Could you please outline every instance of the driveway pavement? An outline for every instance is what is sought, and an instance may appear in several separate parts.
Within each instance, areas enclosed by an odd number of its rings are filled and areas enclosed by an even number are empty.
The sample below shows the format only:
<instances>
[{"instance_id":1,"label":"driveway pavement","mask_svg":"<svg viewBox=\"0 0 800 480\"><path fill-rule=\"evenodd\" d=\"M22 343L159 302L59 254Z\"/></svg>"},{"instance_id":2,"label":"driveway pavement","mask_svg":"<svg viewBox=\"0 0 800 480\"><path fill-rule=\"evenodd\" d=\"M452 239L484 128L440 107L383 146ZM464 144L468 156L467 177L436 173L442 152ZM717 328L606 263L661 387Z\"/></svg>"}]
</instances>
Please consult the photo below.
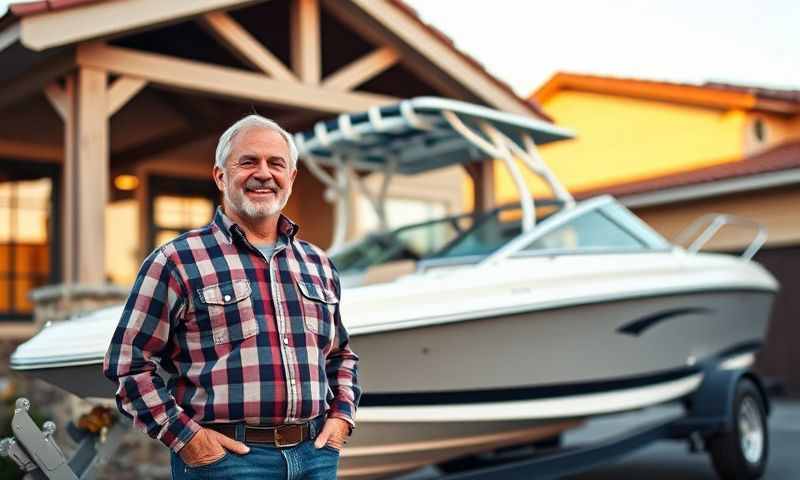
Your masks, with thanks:
<instances>
[{"instance_id":1,"label":"driveway pavement","mask_svg":"<svg viewBox=\"0 0 800 480\"><path fill-rule=\"evenodd\" d=\"M712 480L717 479L708 454L690 454L684 442L656 442L610 465L597 468L589 472L564 478L564 480L668 480ZM766 474L763 478L767 480L791 480L800 479L800 401L791 402L778 400L773 403L774 408L769 420L770 428L770 457ZM595 421L590 427L569 434L565 439L565 443L592 441L642 422L674 414L680 410L667 407Z\"/></svg>"},{"instance_id":2,"label":"driveway pavement","mask_svg":"<svg viewBox=\"0 0 800 480\"><path fill-rule=\"evenodd\" d=\"M705 453L690 454L687 442L661 441L652 444L611 463L581 474L565 477L561 480L717 480L709 456ZM764 480L800 480L800 401L775 400L769 421L770 427L770 458ZM595 420L586 427L567 433L564 438L565 447L597 442L636 427L671 418L683 412L679 406L667 406L648 409L644 411L612 416ZM441 473L435 468L429 467L396 480L435 480L441 478Z\"/></svg>"}]
</instances>

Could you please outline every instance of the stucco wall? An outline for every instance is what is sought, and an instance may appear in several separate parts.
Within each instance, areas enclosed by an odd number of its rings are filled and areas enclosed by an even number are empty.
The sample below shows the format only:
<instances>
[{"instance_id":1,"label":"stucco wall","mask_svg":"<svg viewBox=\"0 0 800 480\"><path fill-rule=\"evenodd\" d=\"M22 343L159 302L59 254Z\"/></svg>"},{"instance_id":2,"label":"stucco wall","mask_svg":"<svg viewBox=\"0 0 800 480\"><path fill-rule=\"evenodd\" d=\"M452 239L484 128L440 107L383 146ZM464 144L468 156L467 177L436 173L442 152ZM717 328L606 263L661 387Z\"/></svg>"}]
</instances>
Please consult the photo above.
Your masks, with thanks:
<instances>
[{"instance_id":1,"label":"stucco wall","mask_svg":"<svg viewBox=\"0 0 800 480\"><path fill-rule=\"evenodd\" d=\"M540 150L544 159L560 180L570 189L581 190L640 179L730 161L742 155L742 133L746 119L743 111L726 111L680 105L672 103L566 90L551 96L543 105L544 110L553 117L558 124L576 131L577 139L542 146ZM517 196L510 177L498 162L496 181L499 201L507 201Z\"/></svg>"},{"instance_id":2,"label":"stucco wall","mask_svg":"<svg viewBox=\"0 0 800 480\"><path fill-rule=\"evenodd\" d=\"M634 210L638 215L668 239L672 239L698 217L707 213L726 213L738 215L754 220L768 228L767 246L779 246L800 244L800 217L797 212L797 207L800 203L800 188L796 187L778 189L764 190L683 203L641 208ZM712 249L738 249L746 247L753 238L753 230L748 228L724 227L707 246Z\"/></svg>"}]
</instances>

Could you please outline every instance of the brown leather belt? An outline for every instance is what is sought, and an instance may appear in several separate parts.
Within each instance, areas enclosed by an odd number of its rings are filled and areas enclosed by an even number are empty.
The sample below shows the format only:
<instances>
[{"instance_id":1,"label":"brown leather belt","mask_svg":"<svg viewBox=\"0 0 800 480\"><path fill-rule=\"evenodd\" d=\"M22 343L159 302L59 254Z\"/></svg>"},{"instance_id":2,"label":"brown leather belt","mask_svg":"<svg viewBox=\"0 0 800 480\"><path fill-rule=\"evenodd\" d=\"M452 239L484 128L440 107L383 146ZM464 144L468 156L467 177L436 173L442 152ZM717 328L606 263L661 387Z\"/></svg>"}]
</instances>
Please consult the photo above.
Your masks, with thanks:
<instances>
[{"instance_id":1,"label":"brown leather belt","mask_svg":"<svg viewBox=\"0 0 800 480\"><path fill-rule=\"evenodd\" d=\"M279 448L293 447L311 438L309 422L301 424L287 424L276 426L262 427L246 425L244 435L244 442L249 443L271 444ZM210 428L231 438L236 439L236 425L232 424L204 424L204 428Z\"/></svg>"}]
</instances>

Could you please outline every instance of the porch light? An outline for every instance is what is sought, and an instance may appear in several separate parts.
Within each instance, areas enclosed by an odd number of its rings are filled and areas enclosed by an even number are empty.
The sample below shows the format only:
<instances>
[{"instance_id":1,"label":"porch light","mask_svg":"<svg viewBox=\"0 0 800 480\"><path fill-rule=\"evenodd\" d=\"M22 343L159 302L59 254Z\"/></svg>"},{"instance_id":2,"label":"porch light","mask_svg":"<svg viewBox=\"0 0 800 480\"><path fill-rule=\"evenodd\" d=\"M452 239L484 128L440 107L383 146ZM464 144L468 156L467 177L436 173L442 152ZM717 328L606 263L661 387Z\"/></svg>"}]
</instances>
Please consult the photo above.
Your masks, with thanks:
<instances>
[{"instance_id":1,"label":"porch light","mask_svg":"<svg viewBox=\"0 0 800 480\"><path fill-rule=\"evenodd\" d=\"M123 174L115 177L114 182L114 186L119 190L124 191L128 191L135 190L139 186L139 182L138 178L134 175Z\"/></svg>"}]
</instances>

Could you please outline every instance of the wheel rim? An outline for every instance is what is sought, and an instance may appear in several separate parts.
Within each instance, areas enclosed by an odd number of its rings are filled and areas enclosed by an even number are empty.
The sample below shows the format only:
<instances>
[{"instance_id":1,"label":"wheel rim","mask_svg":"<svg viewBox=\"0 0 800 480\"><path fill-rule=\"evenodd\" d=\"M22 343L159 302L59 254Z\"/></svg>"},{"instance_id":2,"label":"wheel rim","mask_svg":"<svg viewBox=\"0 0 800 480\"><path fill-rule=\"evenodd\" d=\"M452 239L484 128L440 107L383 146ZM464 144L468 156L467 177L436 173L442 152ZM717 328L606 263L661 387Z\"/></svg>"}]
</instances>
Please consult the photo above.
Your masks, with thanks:
<instances>
[{"instance_id":1,"label":"wheel rim","mask_svg":"<svg viewBox=\"0 0 800 480\"><path fill-rule=\"evenodd\" d=\"M762 416L760 412L760 408L756 400L749 396L747 396L741 401L738 418L740 441L743 455L748 462L752 464L758 464L762 458L764 447L765 433Z\"/></svg>"}]
</instances>

